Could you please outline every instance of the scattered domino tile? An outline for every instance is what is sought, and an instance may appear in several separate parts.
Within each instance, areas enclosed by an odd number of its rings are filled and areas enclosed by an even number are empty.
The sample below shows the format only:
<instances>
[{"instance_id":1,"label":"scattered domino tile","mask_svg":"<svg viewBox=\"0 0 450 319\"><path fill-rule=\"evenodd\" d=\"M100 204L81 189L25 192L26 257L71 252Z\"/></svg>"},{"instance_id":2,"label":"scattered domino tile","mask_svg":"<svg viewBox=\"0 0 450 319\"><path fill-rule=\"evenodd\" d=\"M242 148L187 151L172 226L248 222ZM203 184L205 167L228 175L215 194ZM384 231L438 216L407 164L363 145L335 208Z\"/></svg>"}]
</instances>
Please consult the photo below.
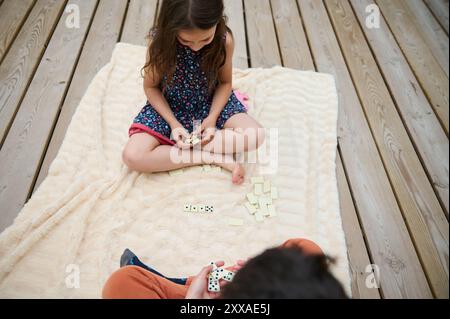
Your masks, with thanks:
<instances>
[{"instance_id":1,"label":"scattered domino tile","mask_svg":"<svg viewBox=\"0 0 450 319\"><path fill-rule=\"evenodd\" d=\"M228 220L228 224L232 226L243 226L244 224L244 220L235 218L229 218Z\"/></svg>"},{"instance_id":2,"label":"scattered domino tile","mask_svg":"<svg viewBox=\"0 0 450 319\"><path fill-rule=\"evenodd\" d=\"M220 166L213 165L215 166L212 167L212 171L217 172L221 172L222 170Z\"/></svg>"},{"instance_id":3,"label":"scattered domino tile","mask_svg":"<svg viewBox=\"0 0 450 319\"><path fill-rule=\"evenodd\" d=\"M262 184L261 184L257 183L259 184L254 184L254 194L258 196L261 195L262 195L263 191L263 187Z\"/></svg>"},{"instance_id":4,"label":"scattered domino tile","mask_svg":"<svg viewBox=\"0 0 450 319\"><path fill-rule=\"evenodd\" d=\"M262 177L252 177L251 179L251 183L253 184L264 183L264 178Z\"/></svg>"},{"instance_id":5,"label":"scattered domino tile","mask_svg":"<svg viewBox=\"0 0 450 319\"><path fill-rule=\"evenodd\" d=\"M268 205L264 205L260 206L260 211L263 216L269 216L269 212L267 206Z\"/></svg>"},{"instance_id":6,"label":"scattered domino tile","mask_svg":"<svg viewBox=\"0 0 450 319\"><path fill-rule=\"evenodd\" d=\"M266 193L267 193L271 191L271 185L270 181L265 181L263 185L263 192Z\"/></svg>"},{"instance_id":7,"label":"scattered domino tile","mask_svg":"<svg viewBox=\"0 0 450 319\"><path fill-rule=\"evenodd\" d=\"M249 213L249 214L254 215L257 222L262 222L265 218L278 216L274 205L273 200L278 199L278 189L272 185L272 183L268 180L264 180L264 177L259 176L257 177L252 177L251 182L253 186L253 192L247 194L246 197L248 201L244 205Z\"/></svg>"},{"instance_id":8,"label":"scattered domino tile","mask_svg":"<svg viewBox=\"0 0 450 319\"><path fill-rule=\"evenodd\" d=\"M261 213L260 211L257 211L255 214L256 221L259 222L260 222L264 221L264 217Z\"/></svg>"},{"instance_id":9,"label":"scattered domino tile","mask_svg":"<svg viewBox=\"0 0 450 319\"><path fill-rule=\"evenodd\" d=\"M251 205L252 204L257 204L258 202L258 201L256 197L253 193L248 193L247 196L247 198Z\"/></svg>"},{"instance_id":10,"label":"scattered domino tile","mask_svg":"<svg viewBox=\"0 0 450 319\"><path fill-rule=\"evenodd\" d=\"M270 217L276 217L277 215L275 208L273 205L268 205L267 207L269 214Z\"/></svg>"},{"instance_id":11,"label":"scattered domino tile","mask_svg":"<svg viewBox=\"0 0 450 319\"><path fill-rule=\"evenodd\" d=\"M198 204L200 205L185 204L184 207L184 212L201 213L212 213L214 212L214 208L212 205L208 205Z\"/></svg>"},{"instance_id":12,"label":"scattered domino tile","mask_svg":"<svg viewBox=\"0 0 450 319\"><path fill-rule=\"evenodd\" d=\"M252 215L256 213L257 209L255 206L247 202L246 204L245 202L245 205L250 214L252 214Z\"/></svg>"},{"instance_id":13,"label":"scattered domino tile","mask_svg":"<svg viewBox=\"0 0 450 319\"><path fill-rule=\"evenodd\" d=\"M180 175L184 173L184 170L182 169L179 169L175 170L169 171L169 175L172 176L176 176Z\"/></svg>"}]
</instances>

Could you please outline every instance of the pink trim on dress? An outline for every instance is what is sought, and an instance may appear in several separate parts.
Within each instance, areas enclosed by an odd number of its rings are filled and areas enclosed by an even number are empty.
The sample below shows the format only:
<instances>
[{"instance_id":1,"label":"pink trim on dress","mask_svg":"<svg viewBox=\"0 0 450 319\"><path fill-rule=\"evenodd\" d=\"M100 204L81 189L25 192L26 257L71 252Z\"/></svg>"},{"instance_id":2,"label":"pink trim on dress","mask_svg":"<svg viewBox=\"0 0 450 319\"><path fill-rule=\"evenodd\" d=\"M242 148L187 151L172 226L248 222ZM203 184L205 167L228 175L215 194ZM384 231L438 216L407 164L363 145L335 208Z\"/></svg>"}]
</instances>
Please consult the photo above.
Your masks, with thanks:
<instances>
[{"instance_id":1,"label":"pink trim on dress","mask_svg":"<svg viewBox=\"0 0 450 319\"><path fill-rule=\"evenodd\" d=\"M173 145L177 144L173 141L164 136L157 132L142 124L138 123L133 123L129 129L129 137L130 137L135 134L140 133L147 133L152 136L156 138L161 144L162 145Z\"/></svg>"}]
</instances>

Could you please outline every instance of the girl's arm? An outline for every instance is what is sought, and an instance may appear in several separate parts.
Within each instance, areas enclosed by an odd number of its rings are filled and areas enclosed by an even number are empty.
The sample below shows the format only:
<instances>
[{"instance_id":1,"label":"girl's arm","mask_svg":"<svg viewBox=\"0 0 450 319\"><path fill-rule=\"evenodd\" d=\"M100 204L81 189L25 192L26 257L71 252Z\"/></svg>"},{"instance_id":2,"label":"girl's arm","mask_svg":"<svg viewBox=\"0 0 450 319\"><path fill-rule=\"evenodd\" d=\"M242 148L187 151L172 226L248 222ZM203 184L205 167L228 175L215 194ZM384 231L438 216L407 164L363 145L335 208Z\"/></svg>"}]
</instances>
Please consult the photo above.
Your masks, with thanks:
<instances>
[{"instance_id":1,"label":"girl's arm","mask_svg":"<svg viewBox=\"0 0 450 319\"><path fill-rule=\"evenodd\" d=\"M155 75L150 71L145 75L144 80L144 91L148 101L152 106L163 118L169 125L173 129L178 123L178 121L174 115L167 101L163 95L159 87L159 84L161 80L161 76L156 74Z\"/></svg>"},{"instance_id":2,"label":"girl's arm","mask_svg":"<svg viewBox=\"0 0 450 319\"><path fill-rule=\"evenodd\" d=\"M226 39L226 49L227 55L225 63L219 71L219 84L214 95L212 104L209 116L210 116L217 120L219 116L229 99L232 92L232 63L234 48L234 41L231 35L228 32Z\"/></svg>"}]
</instances>

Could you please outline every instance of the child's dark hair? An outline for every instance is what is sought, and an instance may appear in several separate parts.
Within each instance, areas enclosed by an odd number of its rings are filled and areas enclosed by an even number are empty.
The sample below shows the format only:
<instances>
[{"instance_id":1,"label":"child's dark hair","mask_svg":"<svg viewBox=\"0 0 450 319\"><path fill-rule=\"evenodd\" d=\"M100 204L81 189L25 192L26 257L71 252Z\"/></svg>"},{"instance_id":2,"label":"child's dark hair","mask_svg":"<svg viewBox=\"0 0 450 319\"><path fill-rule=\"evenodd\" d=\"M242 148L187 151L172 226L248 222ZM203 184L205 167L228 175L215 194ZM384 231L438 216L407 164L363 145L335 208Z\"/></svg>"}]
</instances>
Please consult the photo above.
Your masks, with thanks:
<instances>
[{"instance_id":1,"label":"child's dark hair","mask_svg":"<svg viewBox=\"0 0 450 319\"><path fill-rule=\"evenodd\" d=\"M222 290L220 298L225 299L346 299L347 297L342 286L332 274L329 269L329 264L333 262L331 259L323 255L310 255L303 253L299 248L275 248L267 250L260 255L248 261L246 265L240 270L236 274L232 282L225 286Z\"/></svg>"},{"instance_id":2,"label":"child's dark hair","mask_svg":"<svg viewBox=\"0 0 450 319\"><path fill-rule=\"evenodd\" d=\"M207 30L217 26L215 35L213 41L202 49L203 53L202 58L202 69L208 77L208 87L210 94L215 87L218 77L219 69L225 64L226 58L225 42L223 38L227 31L232 35L231 30L226 26L227 18L224 14L224 5L223 0L163 0L159 12L155 25L151 29L148 37L152 39L151 43L148 50L148 60L143 69L146 74L150 71L167 76L167 83L171 82L175 71L177 55L176 45L177 43L177 35L180 30L185 30L198 29Z\"/></svg>"}]
</instances>

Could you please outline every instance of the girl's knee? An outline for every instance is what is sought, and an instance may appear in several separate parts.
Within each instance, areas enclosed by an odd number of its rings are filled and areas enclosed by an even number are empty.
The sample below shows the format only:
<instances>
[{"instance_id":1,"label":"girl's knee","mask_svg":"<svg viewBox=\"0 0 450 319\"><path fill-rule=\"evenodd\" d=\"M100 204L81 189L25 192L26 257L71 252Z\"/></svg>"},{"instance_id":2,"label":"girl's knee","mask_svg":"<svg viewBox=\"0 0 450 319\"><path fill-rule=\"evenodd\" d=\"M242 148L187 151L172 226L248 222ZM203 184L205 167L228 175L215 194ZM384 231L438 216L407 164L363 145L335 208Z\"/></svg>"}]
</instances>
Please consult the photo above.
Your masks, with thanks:
<instances>
[{"instance_id":1,"label":"girl's knee","mask_svg":"<svg viewBox=\"0 0 450 319\"><path fill-rule=\"evenodd\" d=\"M138 171L141 166L142 161L143 161L145 156L145 152L142 150L137 149L129 147L127 147L123 150L122 155L122 159L125 165L126 165L132 170ZM149 173L151 172L146 172Z\"/></svg>"}]
</instances>

